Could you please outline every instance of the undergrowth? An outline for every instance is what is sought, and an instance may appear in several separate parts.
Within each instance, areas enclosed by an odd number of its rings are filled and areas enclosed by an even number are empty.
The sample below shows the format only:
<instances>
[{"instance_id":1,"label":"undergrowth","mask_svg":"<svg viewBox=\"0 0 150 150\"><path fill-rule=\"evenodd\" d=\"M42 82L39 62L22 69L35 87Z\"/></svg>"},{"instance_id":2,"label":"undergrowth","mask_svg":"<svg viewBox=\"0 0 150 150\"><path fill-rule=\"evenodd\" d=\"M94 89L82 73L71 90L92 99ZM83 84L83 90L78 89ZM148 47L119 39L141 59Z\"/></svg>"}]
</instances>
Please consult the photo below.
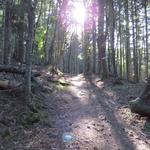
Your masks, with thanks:
<instances>
[{"instance_id":1,"label":"undergrowth","mask_svg":"<svg viewBox=\"0 0 150 150\"><path fill-rule=\"evenodd\" d=\"M24 127L27 127L32 126L32 125L41 121L44 119L46 119L48 116L47 112L41 109L40 106L40 105L34 97L32 100L32 103L28 106L27 111L24 117L23 118L22 123Z\"/></svg>"}]
</instances>

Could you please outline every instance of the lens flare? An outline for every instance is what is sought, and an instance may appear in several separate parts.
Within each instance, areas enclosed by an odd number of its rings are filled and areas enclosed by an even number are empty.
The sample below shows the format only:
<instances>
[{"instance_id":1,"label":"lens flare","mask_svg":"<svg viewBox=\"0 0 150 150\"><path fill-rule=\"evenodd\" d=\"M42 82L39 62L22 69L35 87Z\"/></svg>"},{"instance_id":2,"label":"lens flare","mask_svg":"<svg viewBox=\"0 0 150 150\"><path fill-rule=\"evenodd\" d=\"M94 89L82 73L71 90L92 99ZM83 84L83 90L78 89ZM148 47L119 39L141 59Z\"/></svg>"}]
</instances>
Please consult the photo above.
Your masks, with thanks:
<instances>
[{"instance_id":1,"label":"lens flare","mask_svg":"<svg viewBox=\"0 0 150 150\"><path fill-rule=\"evenodd\" d=\"M72 17L73 21L77 23L78 24L83 25L86 18L86 10L83 4L84 3L78 2L74 2L74 8L72 10Z\"/></svg>"}]
</instances>

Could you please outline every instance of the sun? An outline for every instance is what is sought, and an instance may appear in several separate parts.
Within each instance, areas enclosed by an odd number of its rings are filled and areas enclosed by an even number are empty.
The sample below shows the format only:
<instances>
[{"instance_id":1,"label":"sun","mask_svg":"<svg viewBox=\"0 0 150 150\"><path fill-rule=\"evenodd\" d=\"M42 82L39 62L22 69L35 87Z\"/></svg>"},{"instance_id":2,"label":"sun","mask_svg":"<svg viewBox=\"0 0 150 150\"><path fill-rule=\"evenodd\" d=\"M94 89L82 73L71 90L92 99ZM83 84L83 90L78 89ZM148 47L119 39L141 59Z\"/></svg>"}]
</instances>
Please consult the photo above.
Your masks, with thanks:
<instances>
[{"instance_id":1,"label":"sun","mask_svg":"<svg viewBox=\"0 0 150 150\"><path fill-rule=\"evenodd\" d=\"M84 23L86 19L86 10L84 6L83 2L74 2L71 14L72 16L73 22L74 22L80 25L84 25Z\"/></svg>"}]
</instances>

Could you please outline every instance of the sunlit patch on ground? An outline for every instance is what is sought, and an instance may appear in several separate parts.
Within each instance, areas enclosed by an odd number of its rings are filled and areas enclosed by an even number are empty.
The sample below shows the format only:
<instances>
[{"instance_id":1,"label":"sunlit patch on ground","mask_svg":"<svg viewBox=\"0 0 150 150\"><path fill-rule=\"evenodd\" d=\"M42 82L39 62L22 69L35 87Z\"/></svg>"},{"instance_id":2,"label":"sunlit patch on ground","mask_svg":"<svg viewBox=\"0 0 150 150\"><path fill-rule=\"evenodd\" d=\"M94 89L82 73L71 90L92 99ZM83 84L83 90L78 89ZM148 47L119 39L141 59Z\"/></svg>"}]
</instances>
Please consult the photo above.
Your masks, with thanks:
<instances>
[{"instance_id":1,"label":"sunlit patch on ground","mask_svg":"<svg viewBox=\"0 0 150 150\"><path fill-rule=\"evenodd\" d=\"M104 127L105 128L103 124L99 124L99 122L94 119L96 118L86 118L85 116L85 118L78 120L74 123L72 127L74 135L76 136L76 142L80 142L80 144L83 149L86 148L86 147L90 149L94 148L94 144L95 146L96 144L95 148L98 148L99 149L107 146L106 143L105 139L101 139L100 141L100 139L103 135L102 131L104 131Z\"/></svg>"},{"instance_id":2,"label":"sunlit patch on ground","mask_svg":"<svg viewBox=\"0 0 150 150\"><path fill-rule=\"evenodd\" d=\"M83 80L84 78L82 74L78 74L80 75L74 76L70 79L67 80L71 81L72 85L77 86L77 87L82 86L85 82ZM81 81L81 79L82 79L82 80Z\"/></svg>"},{"instance_id":3,"label":"sunlit patch on ground","mask_svg":"<svg viewBox=\"0 0 150 150\"><path fill-rule=\"evenodd\" d=\"M78 136L77 138L81 140L83 140L87 139L92 140L94 141L97 137L96 130L95 131L93 127L92 129L92 123L94 122L93 118L84 118L82 119L77 121L74 125L75 128L74 129L75 134L79 135Z\"/></svg>"},{"instance_id":4,"label":"sunlit patch on ground","mask_svg":"<svg viewBox=\"0 0 150 150\"><path fill-rule=\"evenodd\" d=\"M78 149L83 150L87 149L90 150L109 150L111 149L116 150L120 149L121 150L126 148L128 149L147 150L148 147L146 145L139 137L138 132L132 132L135 131L128 126L124 125L124 121L127 123L129 120L129 126L134 118L130 118L131 113L127 107L122 107L122 105L118 105L119 99L120 101L120 96L104 82L100 81L98 82L89 80L82 75L74 76L66 79L72 83L67 90L60 97L60 101L64 100L65 104L60 106L62 113L59 117L58 123L61 131L61 138L60 136L62 142L63 150L74 150ZM70 133L67 136L67 141L69 138L69 142L64 141L62 137L64 133ZM76 138L72 142L72 134Z\"/></svg>"},{"instance_id":5,"label":"sunlit patch on ground","mask_svg":"<svg viewBox=\"0 0 150 150\"><path fill-rule=\"evenodd\" d=\"M133 119L134 121L135 115L133 115L128 107L120 107L122 108L118 109L118 113L119 113L121 117L127 121L129 122L127 123L132 123Z\"/></svg>"}]
</instances>

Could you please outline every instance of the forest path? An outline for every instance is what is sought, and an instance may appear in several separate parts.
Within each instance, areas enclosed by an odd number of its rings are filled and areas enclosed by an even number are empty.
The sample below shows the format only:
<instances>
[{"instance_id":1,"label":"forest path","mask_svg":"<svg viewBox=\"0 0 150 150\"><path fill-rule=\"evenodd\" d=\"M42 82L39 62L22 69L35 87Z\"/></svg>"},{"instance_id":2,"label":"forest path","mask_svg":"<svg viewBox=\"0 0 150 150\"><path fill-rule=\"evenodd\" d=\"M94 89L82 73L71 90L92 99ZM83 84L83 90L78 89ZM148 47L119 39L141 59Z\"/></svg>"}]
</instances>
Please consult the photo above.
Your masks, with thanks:
<instances>
[{"instance_id":1,"label":"forest path","mask_svg":"<svg viewBox=\"0 0 150 150\"><path fill-rule=\"evenodd\" d=\"M64 91L59 93L60 94L56 96L60 98L59 99L64 101L65 105L61 105L59 109L59 114L57 117L56 125L60 130L60 137L62 142L59 149L64 150L148 150L149 148L132 130L128 127L123 119L119 115L118 110L119 106L118 99L118 95L102 82L101 81L97 82L95 78L95 80L83 77L81 74L77 76L71 77L68 78L72 85L68 87L68 89ZM62 136L65 133L71 133L75 139L69 142L64 142Z\"/></svg>"}]
</instances>

